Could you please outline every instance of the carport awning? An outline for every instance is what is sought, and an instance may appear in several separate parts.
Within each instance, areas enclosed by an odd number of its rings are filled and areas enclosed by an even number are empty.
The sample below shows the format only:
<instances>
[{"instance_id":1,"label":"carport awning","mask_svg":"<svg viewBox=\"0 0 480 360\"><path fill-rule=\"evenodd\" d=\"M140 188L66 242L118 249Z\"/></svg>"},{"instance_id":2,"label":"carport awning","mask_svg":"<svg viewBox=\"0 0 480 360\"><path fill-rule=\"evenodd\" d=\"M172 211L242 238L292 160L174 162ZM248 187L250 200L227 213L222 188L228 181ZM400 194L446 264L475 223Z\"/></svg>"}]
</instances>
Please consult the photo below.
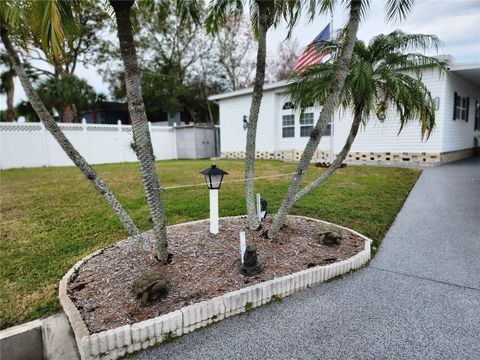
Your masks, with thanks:
<instances>
[{"instance_id":1,"label":"carport awning","mask_svg":"<svg viewBox=\"0 0 480 360\"><path fill-rule=\"evenodd\" d=\"M450 67L449 68L450 71L462 77L480 88L480 64L470 64L466 65L454 65Z\"/></svg>"}]
</instances>

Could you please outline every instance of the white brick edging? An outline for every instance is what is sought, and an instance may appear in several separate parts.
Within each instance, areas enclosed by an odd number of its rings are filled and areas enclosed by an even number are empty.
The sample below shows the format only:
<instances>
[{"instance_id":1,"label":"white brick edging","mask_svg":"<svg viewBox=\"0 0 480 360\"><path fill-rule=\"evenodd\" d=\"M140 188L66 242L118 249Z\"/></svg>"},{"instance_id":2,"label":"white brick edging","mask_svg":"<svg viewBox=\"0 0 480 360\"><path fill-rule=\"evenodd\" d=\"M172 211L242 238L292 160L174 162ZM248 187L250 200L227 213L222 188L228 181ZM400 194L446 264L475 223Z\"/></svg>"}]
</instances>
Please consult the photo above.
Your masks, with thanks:
<instances>
[{"instance_id":1,"label":"white brick edging","mask_svg":"<svg viewBox=\"0 0 480 360\"><path fill-rule=\"evenodd\" d=\"M98 333L90 334L81 317L80 313L67 294L67 285L71 277L80 267L87 260L103 251L99 250L85 257L74 265L65 275L59 283L59 297L61 305L71 324L82 360L91 359L115 359L129 353L143 349L184 334L231 316L242 313L267 303L277 298L282 298L361 267L371 259L371 246L372 240L348 228L333 224L356 234L365 240L365 248L351 258L324 266L318 266L227 293L221 296L187 306L173 312L137 323L112 329ZM331 224L323 221L300 216L295 216L327 224Z\"/></svg>"}]
</instances>

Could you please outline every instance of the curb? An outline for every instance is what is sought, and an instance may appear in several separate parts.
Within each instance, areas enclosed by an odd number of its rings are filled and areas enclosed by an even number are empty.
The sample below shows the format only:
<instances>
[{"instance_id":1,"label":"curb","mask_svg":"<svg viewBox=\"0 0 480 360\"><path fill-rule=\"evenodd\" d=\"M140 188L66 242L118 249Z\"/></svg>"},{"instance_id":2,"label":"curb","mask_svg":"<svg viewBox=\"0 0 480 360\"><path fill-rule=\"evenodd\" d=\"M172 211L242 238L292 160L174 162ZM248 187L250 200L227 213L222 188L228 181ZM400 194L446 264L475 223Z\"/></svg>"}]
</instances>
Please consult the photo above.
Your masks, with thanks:
<instances>
[{"instance_id":1,"label":"curb","mask_svg":"<svg viewBox=\"0 0 480 360\"><path fill-rule=\"evenodd\" d=\"M51 360L75 360L79 359L76 344L67 317L61 312L46 318L32 321L5 329L0 331L0 340L1 358L7 360L42 360L46 359Z\"/></svg>"},{"instance_id":2,"label":"curb","mask_svg":"<svg viewBox=\"0 0 480 360\"><path fill-rule=\"evenodd\" d=\"M294 216L327 224L331 224L349 231L365 239L365 248L351 258L324 266L318 266L267 281L222 295L214 298L187 306L175 311L144 321L96 333L90 334L81 317L80 313L67 294L67 285L71 277L85 261L98 254L103 250L98 250L79 261L67 272L60 282L59 291L60 303L72 326L79 351L82 360L105 359L116 359L125 355L160 343L174 336L180 336L210 324L260 306L269 302L278 297L285 297L363 266L370 260L372 240L351 229L319 220L301 216ZM201 222L209 220L201 220L185 224Z\"/></svg>"}]
</instances>

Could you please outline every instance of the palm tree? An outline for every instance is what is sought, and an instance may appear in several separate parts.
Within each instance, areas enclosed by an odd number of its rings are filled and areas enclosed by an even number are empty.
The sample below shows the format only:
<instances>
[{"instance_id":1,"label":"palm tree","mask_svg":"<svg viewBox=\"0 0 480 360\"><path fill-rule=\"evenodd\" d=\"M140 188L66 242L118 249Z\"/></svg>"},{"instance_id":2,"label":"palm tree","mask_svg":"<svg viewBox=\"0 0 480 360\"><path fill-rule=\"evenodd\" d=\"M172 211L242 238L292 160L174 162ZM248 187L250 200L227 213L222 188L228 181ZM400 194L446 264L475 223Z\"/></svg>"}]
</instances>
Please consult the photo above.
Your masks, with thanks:
<instances>
[{"instance_id":1,"label":"palm tree","mask_svg":"<svg viewBox=\"0 0 480 360\"><path fill-rule=\"evenodd\" d=\"M44 104L49 110L56 109L59 114L59 121L68 123L79 122L77 109L82 109L94 104L96 100L96 94L93 88L84 80L80 79L74 75L70 74L65 74L59 77L50 77L41 82L37 88L37 90Z\"/></svg>"},{"instance_id":2,"label":"palm tree","mask_svg":"<svg viewBox=\"0 0 480 360\"><path fill-rule=\"evenodd\" d=\"M327 180L347 156L361 124L365 124L374 114L379 118L385 115L389 109L395 109L400 118L399 134L408 121L419 121L422 139L428 138L435 125L435 106L430 92L421 80L422 71L429 70L443 71L446 65L434 57L423 55L424 53L437 50L441 43L435 35L407 34L397 30L389 34L376 36L367 44L357 39L344 90L341 97L342 108L353 110L353 121L349 134L341 151L326 171L296 194L294 202L299 200ZM312 103L320 105L325 97L334 69L333 63L324 63L313 67L304 72L298 74L298 81L291 84L289 94L293 102L298 104L302 111ZM340 47L336 40L323 44L333 52L333 58Z\"/></svg>"},{"instance_id":3,"label":"palm tree","mask_svg":"<svg viewBox=\"0 0 480 360\"><path fill-rule=\"evenodd\" d=\"M279 24L282 19L287 21L290 32L301 14L302 6L306 1L288 0L250 0L250 14L252 25L258 40L256 71L253 86L252 98L248 121L245 156L245 193L246 207L249 227L253 230L259 229L260 224L256 214L255 203L254 178L254 164L256 152L256 136L259 112L263 95L263 88L265 80L266 56L266 37L268 29ZM224 25L232 15L237 15L243 13L246 4L242 1L236 0L216 0L209 6L205 23L208 32L217 33L220 27ZM313 5L318 1L323 4L331 0L308 0ZM310 6L309 11L312 15L316 10L315 6Z\"/></svg>"},{"instance_id":4,"label":"palm tree","mask_svg":"<svg viewBox=\"0 0 480 360\"><path fill-rule=\"evenodd\" d=\"M332 81L328 84L327 94L319 117L307 143L297 166L296 172L293 176L288 189L284 197L281 205L268 232L268 238L272 239L276 237L289 211L294 204L296 195L304 178L309 165L330 119L338 103L347 77L356 39L361 16L365 14L369 6L370 0L348 0L349 14L349 19L343 34L343 41L334 65L335 69L332 76ZM387 0L387 20L401 19L411 10L414 0ZM332 7L335 0L329 2Z\"/></svg>"},{"instance_id":5,"label":"palm tree","mask_svg":"<svg viewBox=\"0 0 480 360\"><path fill-rule=\"evenodd\" d=\"M38 94L33 87L29 78L10 39L11 35L19 43L24 43L29 31L37 31L44 29L38 35L42 36L42 45L51 51L53 56L57 56L57 51L61 51L61 44L64 40L64 33L63 26L69 26L68 7L64 7L67 3L54 1L45 2L29 1L3 1L0 5L0 31L2 42L12 63L16 73L20 80L23 88L31 105L47 129L74 163L82 172L113 210L130 235L144 244L145 239L109 188L73 146L63 133L41 100ZM33 26L27 30L26 25L30 25L38 21L42 18L42 26L38 27ZM13 36L9 33L13 29Z\"/></svg>"},{"instance_id":6,"label":"palm tree","mask_svg":"<svg viewBox=\"0 0 480 360\"><path fill-rule=\"evenodd\" d=\"M165 263L168 261L167 236L163 206L161 200L160 187L156 172L152 145L144 103L142 96L141 77L133 35L132 24L132 8L135 2L134 0L109 0L115 15L117 26L117 33L120 45L120 50L124 68L126 91L129 111L132 123L132 129L136 152L140 163L140 169L146 197L153 223L153 230L156 241L157 259ZM199 20L195 2L186 0L177 0L177 16L184 20L189 14L195 20ZM144 6L153 6L148 1Z\"/></svg>"},{"instance_id":7,"label":"palm tree","mask_svg":"<svg viewBox=\"0 0 480 360\"><path fill-rule=\"evenodd\" d=\"M14 94L14 80L15 72L11 61L6 53L2 52L0 55L0 60L3 64L7 66L7 69L0 74L0 93L5 93L6 95L7 108L6 115L6 121L13 122L15 117L13 104Z\"/></svg>"}]
</instances>

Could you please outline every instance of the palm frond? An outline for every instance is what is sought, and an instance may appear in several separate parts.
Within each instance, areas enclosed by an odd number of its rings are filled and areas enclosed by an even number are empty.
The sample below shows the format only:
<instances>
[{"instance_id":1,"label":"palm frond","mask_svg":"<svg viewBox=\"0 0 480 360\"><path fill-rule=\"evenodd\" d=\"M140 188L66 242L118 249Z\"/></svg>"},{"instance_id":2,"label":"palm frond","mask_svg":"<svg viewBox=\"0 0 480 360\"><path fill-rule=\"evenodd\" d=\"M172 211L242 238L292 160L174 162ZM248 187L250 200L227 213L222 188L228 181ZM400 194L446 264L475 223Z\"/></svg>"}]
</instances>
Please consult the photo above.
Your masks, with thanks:
<instances>
[{"instance_id":1,"label":"palm frond","mask_svg":"<svg viewBox=\"0 0 480 360\"><path fill-rule=\"evenodd\" d=\"M34 33L38 34L41 45L45 53L57 58L62 55L65 42L71 39L76 30L75 21L71 9L69 1L65 0L50 0L46 1L34 1L30 3L30 8L31 12L29 18L30 24Z\"/></svg>"},{"instance_id":2,"label":"palm frond","mask_svg":"<svg viewBox=\"0 0 480 360\"><path fill-rule=\"evenodd\" d=\"M387 21L398 22L405 18L412 11L415 1L416 0L387 0L386 6L387 16Z\"/></svg>"},{"instance_id":3,"label":"palm frond","mask_svg":"<svg viewBox=\"0 0 480 360\"><path fill-rule=\"evenodd\" d=\"M204 22L207 32L213 34L217 33L220 29L226 22L229 17L233 14L242 14L244 10L244 2L241 0L215 0L208 5L207 11L207 15Z\"/></svg>"},{"instance_id":4,"label":"palm frond","mask_svg":"<svg viewBox=\"0 0 480 360\"><path fill-rule=\"evenodd\" d=\"M194 23L199 24L200 22L200 7L199 9L200 4L196 1L188 0L176 0L176 5L177 15L181 23L189 19L193 20Z\"/></svg>"},{"instance_id":5,"label":"palm frond","mask_svg":"<svg viewBox=\"0 0 480 360\"><path fill-rule=\"evenodd\" d=\"M403 130L407 122L419 121L422 140L429 137L435 125L435 111L433 99L427 87L422 81L422 72L428 69L443 72L445 68L445 64L437 58L424 54L423 51L434 49L439 41L436 37L425 35L411 35L397 32L389 34L380 35L371 41L368 46L360 40L356 41L353 55L342 96L339 105L344 108L351 108L356 113L360 113L364 124L374 114L396 112L400 119L399 133ZM341 47L339 39L334 39L319 46L328 47L332 50L332 62L317 65L293 74L289 88L289 94L296 105L302 110L312 102L320 106L327 95L327 90L336 67L336 55ZM404 50L418 49L418 52L409 52Z\"/></svg>"}]
</instances>

